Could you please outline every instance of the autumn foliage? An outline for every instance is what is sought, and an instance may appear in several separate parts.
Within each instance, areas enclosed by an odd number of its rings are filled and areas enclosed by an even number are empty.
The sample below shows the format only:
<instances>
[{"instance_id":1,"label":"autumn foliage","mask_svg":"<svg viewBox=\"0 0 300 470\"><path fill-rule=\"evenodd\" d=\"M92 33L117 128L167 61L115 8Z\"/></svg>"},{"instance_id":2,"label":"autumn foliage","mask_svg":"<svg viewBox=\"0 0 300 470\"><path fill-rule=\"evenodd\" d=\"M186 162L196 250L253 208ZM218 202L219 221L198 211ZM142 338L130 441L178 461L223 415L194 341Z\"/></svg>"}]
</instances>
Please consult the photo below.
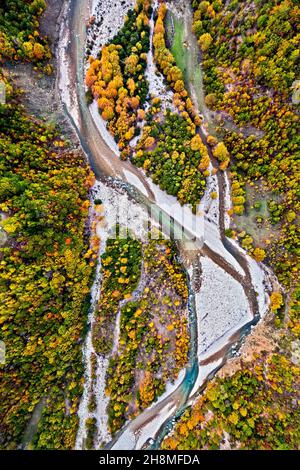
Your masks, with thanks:
<instances>
[{"instance_id":1,"label":"autumn foliage","mask_svg":"<svg viewBox=\"0 0 300 470\"><path fill-rule=\"evenodd\" d=\"M36 448L72 449L74 445L78 422L77 413L82 387L83 368L81 347L89 299L93 252L89 247L84 235L89 205L88 192L93 182L93 177L81 152L70 149L59 137L55 128L47 125L27 115L6 78L1 76L6 84L7 103L0 106L0 146L1 150L0 191L1 232L0 263L0 311L1 339L6 345L6 361L0 365L1 384L0 388L1 402L1 448L10 449L19 448L33 412L38 404L41 410L41 418L34 442L29 443ZM70 406L67 414L65 406L66 400Z\"/></svg>"},{"instance_id":2,"label":"autumn foliage","mask_svg":"<svg viewBox=\"0 0 300 470\"><path fill-rule=\"evenodd\" d=\"M28 0L30 1L18 0L14 1L8 0L4 0L0 5L0 62L6 60L23 60L32 62L38 65L44 64L51 56L51 52L46 39L42 37L39 31L39 18L43 12L47 3L43 0Z\"/></svg>"},{"instance_id":3,"label":"autumn foliage","mask_svg":"<svg viewBox=\"0 0 300 470\"><path fill-rule=\"evenodd\" d=\"M86 84L97 101L100 113L103 119L108 122L108 128L118 144L124 158L130 154L129 141L135 136L137 120L140 118L147 93L147 85L144 76L147 60L147 53L149 49L149 1L138 1L134 10L129 11L123 28L113 39L110 44L103 46L98 58L90 57L90 65L86 77Z\"/></svg>"},{"instance_id":4,"label":"autumn foliage","mask_svg":"<svg viewBox=\"0 0 300 470\"><path fill-rule=\"evenodd\" d=\"M298 422L299 416L296 406L296 397L300 387L297 383L297 376L299 372L299 367L292 364L290 360L283 356L275 354L269 357L257 358L252 365L243 368L231 376L216 380L208 385L204 393L193 406L185 412L176 425L171 435L164 440L161 448L174 450L217 449L224 448L225 436L227 437L227 449L238 449L285 450L298 448L299 430Z\"/></svg>"}]
</instances>

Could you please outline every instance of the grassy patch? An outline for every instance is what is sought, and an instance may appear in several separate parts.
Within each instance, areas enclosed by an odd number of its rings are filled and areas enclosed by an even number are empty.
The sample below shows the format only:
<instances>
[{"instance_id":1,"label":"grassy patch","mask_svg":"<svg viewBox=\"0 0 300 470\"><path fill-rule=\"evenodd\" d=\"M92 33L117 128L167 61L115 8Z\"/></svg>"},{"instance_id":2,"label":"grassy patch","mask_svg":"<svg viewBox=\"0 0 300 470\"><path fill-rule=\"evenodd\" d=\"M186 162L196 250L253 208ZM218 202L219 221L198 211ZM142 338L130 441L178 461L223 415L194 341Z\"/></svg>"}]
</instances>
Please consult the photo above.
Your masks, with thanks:
<instances>
[{"instance_id":1,"label":"grassy patch","mask_svg":"<svg viewBox=\"0 0 300 470\"><path fill-rule=\"evenodd\" d=\"M185 82L187 78L186 76L187 66L187 50L184 44L184 24L175 17L172 13L168 12L167 19L167 34L172 44L171 51L176 61L177 66L180 68L184 75Z\"/></svg>"}]
</instances>

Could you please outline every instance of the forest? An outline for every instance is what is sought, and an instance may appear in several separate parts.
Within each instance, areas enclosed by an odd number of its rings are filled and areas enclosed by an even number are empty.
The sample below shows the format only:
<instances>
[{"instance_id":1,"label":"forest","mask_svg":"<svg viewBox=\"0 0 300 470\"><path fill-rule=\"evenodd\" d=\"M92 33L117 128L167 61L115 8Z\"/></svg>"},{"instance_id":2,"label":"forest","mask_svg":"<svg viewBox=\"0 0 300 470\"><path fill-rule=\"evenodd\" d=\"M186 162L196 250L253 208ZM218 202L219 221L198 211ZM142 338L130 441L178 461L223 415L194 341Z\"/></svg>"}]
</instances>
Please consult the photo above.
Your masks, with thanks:
<instances>
[{"instance_id":1,"label":"forest","mask_svg":"<svg viewBox=\"0 0 300 470\"><path fill-rule=\"evenodd\" d=\"M151 112L149 119L149 133L148 128L144 127L143 134L137 146L137 151L132 160L138 166L143 168L147 174L151 175L153 182L159 184L160 188L177 197L180 204L190 204L195 212L197 206L203 195L205 187L205 176L210 175L207 171L209 160L206 149L202 143L198 134L194 136L188 129L188 124L182 116L167 111L164 122L163 123L152 121L153 115ZM153 150L148 149L152 141L156 140L156 144Z\"/></svg>"},{"instance_id":2,"label":"forest","mask_svg":"<svg viewBox=\"0 0 300 470\"><path fill-rule=\"evenodd\" d=\"M0 105L0 213L1 217L0 274L0 289L1 305L0 309L1 339L6 347L6 363L0 365L1 387L0 448L15 449L24 446L33 448L64 449L73 448L78 424L77 409L82 390L83 370L81 344L85 334L86 317L94 262L86 234L89 203L89 191L94 182L94 178L81 151L70 147L62 138L56 126L46 124L27 114L22 103L22 90L16 88L10 76L0 68L0 80L5 88L6 102ZM0 46L1 60L22 60L31 62L39 67L50 57L50 48L38 31L38 19L46 5L43 0L28 1L0 1ZM29 422L34 412L41 415L37 432L32 432L34 426Z\"/></svg>"},{"instance_id":3,"label":"forest","mask_svg":"<svg viewBox=\"0 0 300 470\"><path fill-rule=\"evenodd\" d=\"M193 1L194 19L193 28L198 38L202 54L206 95L206 104L218 113L227 116L240 128L240 132L227 130L226 126L220 130L224 135L224 142L231 156L231 175L235 181L232 187L234 211L237 215L243 214L246 201L245 190L248 186L256 182L265 184L265 191L280 196L280 204L270 200L269 215L271 224L280 231L279 237L274 240L267 240L260 248L265 250L267 258L272 264L280 281L289 286L297 274L296 258L299 247L299 237L297 211L299 211L299 168L297 155L299 155L299 104L293 102L294 82L299 70L299 33L297 29L300 13L298 2L289 0L283 1L256 1L254 5L250 1L240 2L232 1L224 8L224 2ZM258 131L248 135L243 130L250 126Z\"/></svg>"},{"instance_id":4,"label":"forest","mask_svg":"<svg viewBox=\"0 0 300 470\"><path fill-rule=\"evenodd\" d=\"M46 8L46 4L45 0L32 0L28 1L18 0L1 0L0 5L0 63L6 60L22 60L34 63L36 67L41 68L47 73L52 73L52 66L46 62L51 58L51 53L47 38L43 38L39 31L39 17Z\"/></svg>"},{"instance_id":5,"label":"forest","mask_svg":"<svg viewBox=\"0 0 300 470\"><path fill-rule=\"evenodd\" d=\"M246 365L232 376L224 379L219 379L208 385L204 393L190 410L186 411L175 428L175 433L165 439L162 447L169 450L206 449L214 450L219 449L228 441L231 449L269 450L274 449L280 450L297 449L299 441L299 410L297 406L296 391L299 368L292 365L285 357L275 353L270 357L263 356L256 359L255 364L250 368Z\"/></svg>"},{"instance_id":6,"label":"forest","mask_svg":"<svg viewBox=\"0 0 300 470\"><path fill-rule=\"evenodd\" d=\"M1 326L1 338L6 345L6 365L1 366L1 431L6 440L0 445L13 449L20 444L26 425L35 406L44 398L51 400L53 409L45 407L36 444L38 448L72 447L77 423L76 411L81 390L82 365L80 344L84 334L85 316L81 313L88 307L90 282L92 271L88 242L84 235L89 205L88 192L94 180L82 154L69 148L54 128L46 125L27 115L20 102L20 95L3 76L7 87L7 103L0 106L0 147L1 151L0 206L3 230L6 236L0 250ZM70 414L65 414L65 400L70 400Z\"/></svg>"}]
</instances>

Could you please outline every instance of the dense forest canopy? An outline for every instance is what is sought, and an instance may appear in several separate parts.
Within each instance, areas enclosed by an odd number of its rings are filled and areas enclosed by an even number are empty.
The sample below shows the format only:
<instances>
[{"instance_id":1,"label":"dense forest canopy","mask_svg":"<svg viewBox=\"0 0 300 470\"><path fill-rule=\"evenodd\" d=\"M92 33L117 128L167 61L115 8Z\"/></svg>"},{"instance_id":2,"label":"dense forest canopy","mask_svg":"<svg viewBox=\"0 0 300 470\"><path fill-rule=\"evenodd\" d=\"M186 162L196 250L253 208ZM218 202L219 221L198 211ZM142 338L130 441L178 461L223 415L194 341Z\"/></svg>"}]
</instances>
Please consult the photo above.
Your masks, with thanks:
<instances>
[{"instance_id":1,"label":"dense forest canopy","mask_svg":"<svg viewBox=\"0 0 300 470\"><path fill-rule=\"evenodd\" d=\"M0 105L0 213L1 217L0 278L0 308L1 340L5 345L5 363L0 365L1 385L1 402L0 447L13 450L23 445L33 445L39 448L73 448L78 424L77 412L83 372L81 345L84 333L93 265L91 251L85 235L89 203L88 194L94 179L82 153L69 147L53 125L48 125L28 115L23 106L20 90L14 87L10 77L0 69L0 80L5 89L6 101ZM0 53L2 59L26 59L35 63L50 56L49 47L38 33L38 18L45 7L45 1L29 2L1 1L0 28ZM34 444L31 438L25 443L24 438L32 433L29 422L34 410L39 410L42 415Z\"/></svg>"},{"instance_id":2,"label":"dense forest canopy","mask_svg":"<svg viewBox=\"0 0 300 470\"><path fill-rule=\"evenodd\" d=\"M236 195L233 200L235 214L243 214L249 185L254 183L265 184L270 192L268 203L270 222L281 233L275 244L270 242L260 247L266 249L268 261L272 263L280 280L288 285L297 273L296 257L299 252L299 219L297 215L299 210L299 102L294 99L298 81L300 60L299 41L300 37L299 26L300 11L299 2L290 0L265 2L261 1L227 2L218 0L213 2L203 1L193 1L194 13L193 29L198 39L202 53L206 99L206 105L218 113L225 113L242 131L223 129L225 143L231 156L231 172L235 182ZM244 243L246 248L251 248L251 237ZM253 129L248 134L242 130Z\"/></svg>"},{"instance_id":3,"label":"dense forest canopy","mask_svg":"<svg viewBox=\"0 0 300 470\"><path fill-rule=\"evenodd\" d=\"M40 35L39 28L39 18L46 7L46 2L42 0L23 1L21 0L0 0L0 61L5 59L14 60L20 59L33 62L38 65L45 64L45 61L51 57L50 49L46 40ZM46 65L44 70L50 73L51 67Z\"/></svg>"}]
</instances>

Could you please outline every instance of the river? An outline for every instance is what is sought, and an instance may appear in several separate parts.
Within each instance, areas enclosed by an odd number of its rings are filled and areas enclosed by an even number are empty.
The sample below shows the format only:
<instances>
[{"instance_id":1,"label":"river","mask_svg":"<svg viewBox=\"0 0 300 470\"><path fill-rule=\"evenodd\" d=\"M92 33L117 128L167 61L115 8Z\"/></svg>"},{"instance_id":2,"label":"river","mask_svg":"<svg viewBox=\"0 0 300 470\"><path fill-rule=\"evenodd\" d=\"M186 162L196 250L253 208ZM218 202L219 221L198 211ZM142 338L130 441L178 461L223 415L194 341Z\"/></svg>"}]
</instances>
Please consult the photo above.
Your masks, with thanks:
<instances>
[{"instance_id":1,"label":"river","mask_svg":"<svg viewBox=\"0 0 300 470\"><path fill-rule=\"evenodd\" d=\"M174 422L197 395L202 391L206 384L232 353L233 348L237 350L244 338L259 319L267 307L267 300L261 309L256 294L263 296L265 292L264 285L258 285L256 269L261 272L263 268L252 264L243 250L225 237L226 218L225 213L230 197L230 185L226 174L218 172L214 181L217 186L218 197L217 206L217 223L212 219L209 208L204 215L193 215L189 209L178 204L175 199L165 194L145 176L143 172L132 165L130 161L121 161L101 121L91 107L87 106L85 99L84 74L84 55L86 39L86 23L92 12L92 6L89 0L71 0L67 5L61 30L58 52L58 69L57 92L64 105L65 112L76 131L85 152L100 184L110 187L118 186L127 193L133 204L141 204L147 210L151 209L151 218L157 222L161 216L166 229L171 225L175 238L182 238L178 244L181 259L188 273L189 281L189 322L191 341L189 360L184 378L175 390L143 412L136 418L125 425L112 441L107 443L107 448L122 449L158 448L162 440L172 427ZM194 291L195 279L203 269L204 260L210 260L211 267L221 271L225 283L220 292L220 300L226 291L230 277L240 288L240 294L243 298L247 309L240 313L240 319L233 323L223 322L224 329L216 340L208 331L204 350L200 338L199 331L202 327L200 313L196 306L197 301L206 294ZM191 9L186 11L186 27L191 33L187 35L188 47L195 48L195 39L190 30L191 20ZM199 130L202 138L206 144L205 128ZM216 167L216 163L208 145L212 165ZM195 106L199 106L195 94L191 93ZM116 191L115 198L120 197ZM213 342L209 344L210 336ZM83 434L80 428L79 435Z\"/></svg>"}]
</instances>

